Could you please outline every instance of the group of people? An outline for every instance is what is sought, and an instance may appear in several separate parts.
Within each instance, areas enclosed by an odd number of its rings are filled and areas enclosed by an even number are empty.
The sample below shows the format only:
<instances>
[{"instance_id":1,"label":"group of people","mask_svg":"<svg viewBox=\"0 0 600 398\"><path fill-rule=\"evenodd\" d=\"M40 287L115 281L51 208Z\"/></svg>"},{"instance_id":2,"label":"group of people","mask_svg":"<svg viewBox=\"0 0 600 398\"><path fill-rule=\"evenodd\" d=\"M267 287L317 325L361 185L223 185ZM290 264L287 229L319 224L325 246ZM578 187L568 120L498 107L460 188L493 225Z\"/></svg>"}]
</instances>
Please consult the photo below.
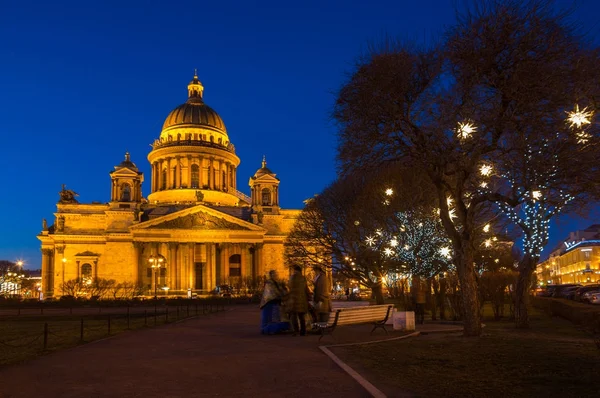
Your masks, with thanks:
<instances>
[{"instance_id":1,"label":"group of people","mask_svg":"<svg viewBox=\"0 0 600 398\"><path fill-rule=\"evenodd\" d=\"M313 281L314 288L311 293L301 267L295 265L287 287L279 282L277 271L271 270L265 284L260 306L261 312L261 334L276 334L293 329L294 334L306 335L307 330L306 319L308 314L312 323L327 322L331 311L331 303L329 293L329 285L325 271L320 265L312 266L316 276Z\"/></svg>"}]
</instances>

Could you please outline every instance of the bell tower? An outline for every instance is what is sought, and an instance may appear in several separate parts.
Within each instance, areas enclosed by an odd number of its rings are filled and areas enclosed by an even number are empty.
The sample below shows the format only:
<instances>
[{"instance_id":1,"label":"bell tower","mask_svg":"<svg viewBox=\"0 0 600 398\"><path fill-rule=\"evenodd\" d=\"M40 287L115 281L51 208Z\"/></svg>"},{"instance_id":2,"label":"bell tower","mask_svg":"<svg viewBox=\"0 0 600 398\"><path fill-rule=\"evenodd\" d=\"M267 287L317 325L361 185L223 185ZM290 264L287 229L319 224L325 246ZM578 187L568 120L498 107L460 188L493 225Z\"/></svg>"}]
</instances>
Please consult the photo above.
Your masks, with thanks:
<instances>
[{"instance_id":1,"label":"bell tower","mask_svg":"<svg viewBox=\"0 0 600 398\"><path fill-rule=\"evenodd\" d=\"M266 167L266 157L263 155L262 166L250 179L249 183L251 190L252 208L254 213L265 215L271 214L276 215L280 213L279 198L279 185L280 181L272 171Z\"/></svg>"},{"instance_id":2,"label":"bell tower","mask_svg":"<svg viewBox=\"0 0 600 398\"><path fill-rule=\"evenodd\" d=\"M124 160L119 165L115 166L115 170L111 171L110 173L112 185L111 196L111 203L140 203L142 199L142 191L143 173L139 171L135 164L131 162L129 152L126 152Z\"/></svg>"}]
</instances>

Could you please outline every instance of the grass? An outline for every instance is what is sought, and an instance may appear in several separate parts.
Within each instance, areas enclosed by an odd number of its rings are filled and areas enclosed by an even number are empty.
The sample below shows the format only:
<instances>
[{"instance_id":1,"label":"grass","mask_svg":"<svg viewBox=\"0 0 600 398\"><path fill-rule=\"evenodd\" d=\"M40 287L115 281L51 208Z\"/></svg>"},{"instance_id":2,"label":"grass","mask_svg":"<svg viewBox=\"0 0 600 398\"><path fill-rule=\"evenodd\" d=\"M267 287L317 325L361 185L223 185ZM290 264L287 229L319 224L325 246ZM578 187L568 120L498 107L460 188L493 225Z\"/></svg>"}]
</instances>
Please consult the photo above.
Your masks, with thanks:
<instances>
[{"instance_id":1,"label":"grass","mask_svg":"<svg viewBox=\"0 0 600 398\"><path fill-rule=\"evenodd\" d=\"M167 312L165 307L158 307L156 318L154 314L154 307L148 307L146 314L138 309L130 314L129 319L122 309L113 311L120 313L110 313L110 308L104 309L105 313L70 314L67 310L60 314L0 316L0 366L19 363L47 353L75 346L127 331L173 322L188 316L188 307L181 307L178 313L176 307L170 307ZM196 316L196 308L202 314L210 308L201 306L191 308L189 316ZM45 324L48 324L46 347L44 347L44 334ZM83 339L81 339L81 329L83 319ZM212 307L214 312L217 307Z\"/></svg>"},{"instance_id":2,"label":"grass","mask_svg":"<svg viewBox=\"0 0 600 398\"><path fill-rule=\"evenodd\" d=\"M532 319L532 328L528 330L516 330L512 322L504 321L499 322L487 321L482 337L466 338L458 334L431 334L408 339L376 344L332 348L333 352L390 397L407 393L417 397L555 397L586 397L597 396L600 386L597 367L600 362L600 354L590 335L576 329L570 322L557 318L550 318L543 314L534 312Z\"/></svg>"}]
</instances>

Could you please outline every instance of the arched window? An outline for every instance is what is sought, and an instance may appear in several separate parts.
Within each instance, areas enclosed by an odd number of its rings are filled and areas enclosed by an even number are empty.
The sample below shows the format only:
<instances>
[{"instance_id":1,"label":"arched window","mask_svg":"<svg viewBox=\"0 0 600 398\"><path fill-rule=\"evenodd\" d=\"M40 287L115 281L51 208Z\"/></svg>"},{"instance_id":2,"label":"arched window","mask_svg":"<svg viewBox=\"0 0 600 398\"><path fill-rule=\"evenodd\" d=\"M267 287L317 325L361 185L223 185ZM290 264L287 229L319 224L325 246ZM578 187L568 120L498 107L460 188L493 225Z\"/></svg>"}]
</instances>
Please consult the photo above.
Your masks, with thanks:
<instances>
[{"instance_id":1,"label":"arched window","mask_svg":"<svg viewBox=\"0 0 600 398\"><path fill-rule=\"evenodd\" d=\"M125 183L121 187L121 196L120 201L125 202L129 202L131 199L131 190L130 185Z\"/></svg>"},{"instance_id":2,"label":"arched window","mask_svg":"<svg viewBox=\"0 0 600 398\"><path fill-rule=\"evenodd\" d=\"M271 192L268 188L264 188L263 190L262 188L262 205L271 205Z\"/></svg>"},{"instance_id":3,"label":"arched window","mask_svg":"<svg viewBox=\"0 0 600 398\"><path fill-rule=\"evenodd\" d=\"M240 277L241 275L241 256L240 254L236 254L229 257L229 276L232 277Z\"/></svg>"},{"instance_id":4,"label":"arched window","mask_svg":"<svg viewBox=\"0 0 600 398\"><path fill-rule=\"evenodd\" d=\"M90 281L91 281L92 277L92 265L88 263L84 263L81 267L81 278L83 282Z\"/></svg>"},{"instance_id":5,"label":"arched window","mask_svg":"<svg viewBox=\"0 0 600 398\"><path fill-rule=\"evenodd\" d=\"M167 183L167 172L166 168L164 168L161 173L161 189L164 190L166 189Z\"/></svg>"},{"instance_id":6,"label":"arched window","mask_svg":"<svg viewBox=\"0 0 600 398\"><path fill-rule=\"evenodd\" d=\"M193 164L191 167L191 188L198 188L199 186L199 167L197 164Z\"/></svg>"}]
</instances>

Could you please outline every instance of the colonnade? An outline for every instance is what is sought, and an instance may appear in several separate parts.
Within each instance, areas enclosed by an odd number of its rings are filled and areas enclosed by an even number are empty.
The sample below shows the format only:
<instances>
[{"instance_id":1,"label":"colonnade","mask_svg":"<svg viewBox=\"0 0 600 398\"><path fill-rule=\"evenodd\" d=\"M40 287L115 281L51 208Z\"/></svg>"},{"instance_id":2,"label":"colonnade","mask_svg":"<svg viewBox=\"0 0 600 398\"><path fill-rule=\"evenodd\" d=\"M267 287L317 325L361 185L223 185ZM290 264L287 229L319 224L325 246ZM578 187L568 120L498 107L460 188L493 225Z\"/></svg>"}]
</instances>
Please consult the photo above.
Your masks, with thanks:
<instances>
[{"instance_id":1,"label":"colonnade","mask_svg":"<svg viewBox=\"0 0 600 398\"><path fill-rule=\"evenodd\" d=\"M262 244L238 243L215 243L171 242L167 243L155 242L134 242L135 254L137 261L137 284L146 289L154 289L155 279L158 279L159 289L164 286L169 287L169 294L185 295L188 291L199 292L209 292L219 285L228 283L230 266L229 260L232 255L239 254L241 259L241 278L262 276L264 272ZM165 271L161 271L159 277L155 278L149 262L149 257L161 255L166 259Z\"/></svg>"},{"instance_id":2,"label":"colonnade","mask_svg":"<svg viewBox=\"0 0 600 398\"><path fill-rule=\"evenodd\" d=\"M201 189L205 187L211 190L224 190L233 189L237 186L236 175L236 166L231 162L213 157L206 157L198 155L178 155L176 156L163 158L152 163L152 192L155 192L166 189L195 188ZM198 186L192 188L192 165L196 163L199 167ZM204 175L205 163L207 163L207 176ZM181 170L185 168L185 173Z\"/></svg>"}]
</instances>

